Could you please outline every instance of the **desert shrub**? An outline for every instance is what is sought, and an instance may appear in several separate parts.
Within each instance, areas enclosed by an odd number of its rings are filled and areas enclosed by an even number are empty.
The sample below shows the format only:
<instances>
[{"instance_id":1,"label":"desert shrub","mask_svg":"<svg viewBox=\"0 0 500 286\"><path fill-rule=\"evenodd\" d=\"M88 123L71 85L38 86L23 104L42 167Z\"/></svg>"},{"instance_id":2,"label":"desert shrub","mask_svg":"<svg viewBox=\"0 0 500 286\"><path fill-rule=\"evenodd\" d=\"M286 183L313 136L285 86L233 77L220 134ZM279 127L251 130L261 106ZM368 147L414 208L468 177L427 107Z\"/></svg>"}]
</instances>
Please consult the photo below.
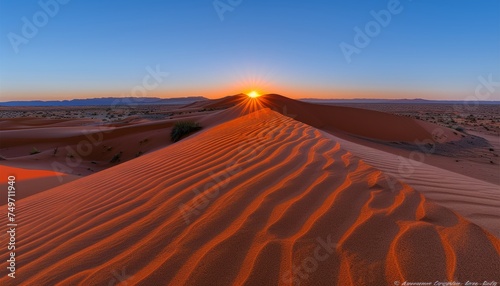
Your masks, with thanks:
<instances>
[{"instance_id":1,"label":"desert shrub","mask_svg":"<svg viewBox=\"0 0 500 286\"><path fill-rule=\"evenodd\" d=\"M189 121L178 121L180 122L176 122L171 132L171 139L174 143L180 140L185 136L189 134L197 131L201 129L202 128L197 122Z\"/></svg>"},{"instance_id":2,"label":"desert shrub","mask_svg":"<svg viewBox=\"0 0 500 286\"><path fill-rule=\"evenodd\" d=\"M110 163L117 163L121 161L121 157L123 153L123 152L120 151L119 153L115 154L111 160L110 159Z\"/></svg>"}]
</instances>

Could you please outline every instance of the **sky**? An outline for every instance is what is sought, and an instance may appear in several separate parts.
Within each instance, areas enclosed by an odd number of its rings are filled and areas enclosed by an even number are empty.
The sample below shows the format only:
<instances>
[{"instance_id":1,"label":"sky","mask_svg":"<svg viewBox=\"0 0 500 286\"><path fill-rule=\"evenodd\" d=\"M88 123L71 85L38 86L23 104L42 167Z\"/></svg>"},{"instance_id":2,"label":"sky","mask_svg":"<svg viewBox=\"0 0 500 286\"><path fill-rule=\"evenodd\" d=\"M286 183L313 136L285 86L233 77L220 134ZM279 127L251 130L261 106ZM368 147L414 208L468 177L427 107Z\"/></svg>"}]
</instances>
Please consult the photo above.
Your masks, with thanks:
<instances>
[{"instance_id":1,"label":"sky","mask_svg":"<svg viewBox=\"0 0 500 286\"><path fill-rule=\"evenodd\" d=\"M414 98L459 100L474 97L477 89L482 87L480 100L500 100L500 1L492 0L467 1L463 0L370 0L319 0L313 1L279 0L172 0L168 1L54 0L1 0L0 8L0 100L45 100L113 96L157 96L161 97L200 96L215 98L256 89L262 93L277 93L294 98Z\"/></svg>"}]
</instances>

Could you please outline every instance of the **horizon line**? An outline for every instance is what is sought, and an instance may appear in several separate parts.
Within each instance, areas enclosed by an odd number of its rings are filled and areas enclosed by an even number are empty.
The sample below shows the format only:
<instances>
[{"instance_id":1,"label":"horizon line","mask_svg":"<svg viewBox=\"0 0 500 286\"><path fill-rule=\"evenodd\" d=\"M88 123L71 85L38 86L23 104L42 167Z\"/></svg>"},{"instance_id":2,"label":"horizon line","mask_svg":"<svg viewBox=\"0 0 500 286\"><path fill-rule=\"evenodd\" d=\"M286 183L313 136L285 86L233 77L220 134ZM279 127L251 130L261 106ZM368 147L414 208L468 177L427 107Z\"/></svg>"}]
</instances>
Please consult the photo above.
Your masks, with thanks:
<instances>
[{"instance_id":1,"label":"horizon line","mask_svg":"<svg viewBox=\"0 0 500 286\"><path fill-rule=\"evenodd\" d=\"M477 99L474 100L469 98L463 99L428 99L416 97L412 98L372 98L366 97L344 98L324 98L312 97L296 98L288 97L292 99L302 101L336 101L404 101L413 102L417 101L434 102L473 102L500 103L500 99L485 100ZM107 99L117 99L134 98L153 99L166 100L173 99L171 100L180 99L194 99L198 98L201 100L213 100L244 94L240 93L238 94L228 95L215 98L211 98L201 95L171 97L143 96L145 97L124 96L120 97L116 96L90 97L86 98L58 99L48 99L14 100L0 101L0 104L5 103L12 103L17 102L21 103L38 102L42 102L46 103L51 102L64 102L92 100ZM286 97L285 95L274 93L267 93L262 96L274 94Z\"/></svg>"}]
</instances>

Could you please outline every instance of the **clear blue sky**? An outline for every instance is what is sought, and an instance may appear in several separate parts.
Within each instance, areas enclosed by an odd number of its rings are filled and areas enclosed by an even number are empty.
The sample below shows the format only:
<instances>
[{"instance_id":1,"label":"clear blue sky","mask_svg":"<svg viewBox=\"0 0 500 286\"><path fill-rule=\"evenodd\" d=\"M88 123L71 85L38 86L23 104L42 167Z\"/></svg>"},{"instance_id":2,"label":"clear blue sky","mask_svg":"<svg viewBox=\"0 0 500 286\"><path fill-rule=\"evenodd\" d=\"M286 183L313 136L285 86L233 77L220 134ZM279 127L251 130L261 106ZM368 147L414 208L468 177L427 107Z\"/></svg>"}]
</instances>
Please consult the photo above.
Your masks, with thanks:
<instances>
[{"instance_id":1,"label":"clear blue sky","mask_svg":"<svg viewBox=\"0 0 500 286\"><path fill-rule=\"evenodd\" d=\"M287 1L277 0L245 0L224 13L222 22L212 0L130 1L71 0L66 4L58 4L58 9L34 35L23 33L23 18L43 24L45 12L37 0L1 0L0 5L0 89L2 99L37 99L87 97L103 95L120 95L141 84L148 66L170 73L149 95L168 97L195 95L218 97L252 88L297 97L408 97L460 99L472 94L479 83L478 77L492 75L494 81L500 81L500 0L466 0L400 0L397 14L391 14L390 22L371 38L370 43L347 61L340 47L342 42L354 46L355 27L362 29L374 18L370 11L388 10L389 1L348 0ZM500 100L499 85L490 99ZM238 0L219 0L227 5L238 4ZM55 0L41 0L40 3L60 3Z\"/></svg>"}]
</instances>

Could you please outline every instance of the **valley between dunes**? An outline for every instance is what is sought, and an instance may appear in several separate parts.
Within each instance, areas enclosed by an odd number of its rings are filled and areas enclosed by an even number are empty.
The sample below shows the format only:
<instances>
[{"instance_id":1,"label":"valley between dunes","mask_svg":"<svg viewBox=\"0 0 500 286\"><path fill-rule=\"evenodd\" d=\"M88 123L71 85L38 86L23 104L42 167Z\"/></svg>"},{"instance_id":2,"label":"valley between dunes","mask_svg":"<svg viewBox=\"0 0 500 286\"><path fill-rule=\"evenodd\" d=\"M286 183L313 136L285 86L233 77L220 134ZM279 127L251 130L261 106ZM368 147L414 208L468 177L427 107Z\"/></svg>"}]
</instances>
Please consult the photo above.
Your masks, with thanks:
<instances>
[{"instance_id":1,"label":"valley between dunes","mask_svg":"<svg viewBox=\"0 0 500 286\"><path fill-rule=\"evenodd\" d=\"M394 126L377 133L370 127L392 119L378 113L344 110L350 116L375 119L364 125L347 121L332 125L322 107L301 112L287 101L288 111L301 117L287 116L271 109L273 104L249 107L238 104L230 108L199 119L205 128L185 139L118 165L44 191L27 195L18 202L17 271L15 280L8 277L6 268L2 266L0 285L392 285L396 282L473 281L500 280L499 195L493 184L474 179L476 186L490 188L476 194L471 186L456 189L441 181L438 167L427 172L423 165L410 180L394 179L383 171L394 172L393 159L330 135L338 131L381 140L402 140L425 139L430 131L405 117ZM446 173L450 181L460 178L465 185L468 177ZM282 107L284 99L276 97L271 103ZM2 246L0 256L8 258L8 251ZM448 140L456 140L456 136L445 130ZM216 106L227 104L228 100L209 104ZM0 222L6 225L6 214ZM489 218L481 225L483 217Z\"/></svg>"}]
</instances>

